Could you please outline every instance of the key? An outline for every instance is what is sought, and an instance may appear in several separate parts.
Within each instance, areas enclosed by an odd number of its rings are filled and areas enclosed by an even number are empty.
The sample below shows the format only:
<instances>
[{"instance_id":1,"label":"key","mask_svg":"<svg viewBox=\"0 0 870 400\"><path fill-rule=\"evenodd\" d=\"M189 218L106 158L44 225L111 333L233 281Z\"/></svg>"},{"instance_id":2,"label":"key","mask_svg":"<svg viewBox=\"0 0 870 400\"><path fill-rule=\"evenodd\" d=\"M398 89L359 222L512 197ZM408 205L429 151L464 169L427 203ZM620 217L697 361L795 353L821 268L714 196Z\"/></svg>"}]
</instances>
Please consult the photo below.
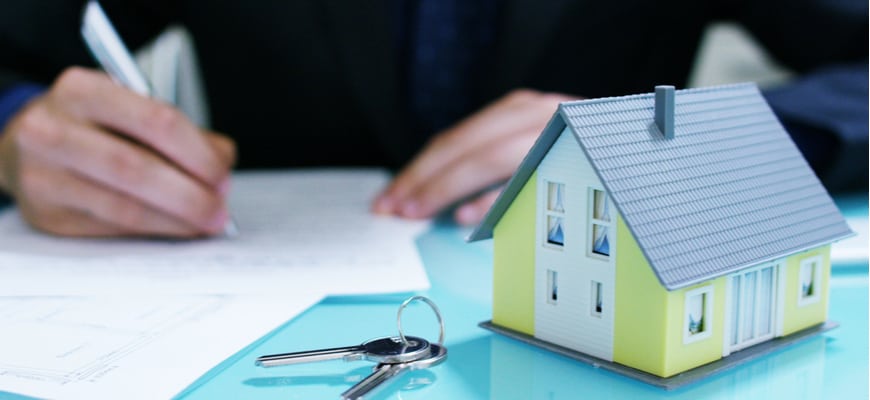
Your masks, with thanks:
<instances>
[{"instance_id":1,"label":"key","mask_svg":"<svg viewBox=\"0 0 870 400\"><path fill-rule=\"evenodd\" d=\"M263 367L271 367L336 359L343 359L348 362L363 359L385 364L401 363L416 360L430 356L430 344L427 340L417 337L407 336L407 345L398 337L388 337L373 339L357 346L353 346L307 351L268 355L257 358L256 365Z\"/></svg>"},{"instance_id":2,"label":"key","mask_svg":"<svg viewBox=\"0 0 870 400\"><path fill-rule=\"evenodd\" d=\"M363 400L365 396L372 396L379 390L384 388L387 382L406 372L428 368L442 363L447 357L447 348L438 344L430 344L429 356L415 360L401 363L382 363L375 367L373 373L346 391L341 396L342 400Z\"/></svg>"}]
</instances>

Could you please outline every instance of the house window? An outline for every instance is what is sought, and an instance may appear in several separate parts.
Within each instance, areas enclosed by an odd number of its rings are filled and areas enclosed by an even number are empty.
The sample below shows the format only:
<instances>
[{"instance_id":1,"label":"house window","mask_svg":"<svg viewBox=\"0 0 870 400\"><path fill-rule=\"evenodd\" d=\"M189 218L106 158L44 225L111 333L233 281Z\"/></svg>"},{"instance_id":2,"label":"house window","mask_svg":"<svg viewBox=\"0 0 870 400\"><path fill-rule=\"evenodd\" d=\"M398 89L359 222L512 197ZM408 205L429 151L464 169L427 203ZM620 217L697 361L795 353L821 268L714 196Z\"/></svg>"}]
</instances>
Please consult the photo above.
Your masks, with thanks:
<instances>
[{"instance_id":1,"label":"house window","mask_svg":"<svg viewBox=\"0 0 870 400\"><path fill-rule=\"evenodd\" d=\"M563 247L565 242L564 235L565 207L564 209L565 185L561 183L551 182L547 182L547 206L545 214L547 226L546 235L546 244L557 247Z\"/></svg>"},{"instance_id":2,"label":"house window","mask_svg":"<svg viewBox=\"0 0 870 400\"><path fill-rule=\"evenodd\" d=\"M801 261L800 266L799 279L798 306L803 306L820 301L821 283L821 268L822 258L819 256L815 256Z\"/></svg>"},{"instance_id":3,"label":"house window","mask_svg":"<svg viewBox=\"0 0 870 400\"><path fill-rule=\"evenodd\" d=\"M551 270L547 270L547 289L546 293L547 299L547 303L552 304L557 304L558 298L558 272Z\"/></svg>"},{"instance_id":4,"label":"house window","mask_svg":"<svg viewBox=\"0 0 870 400\"><path fill-rule=\"evenodd\" d=\"M603 305L602 296L603 298L602 282L592 281L591 284L591 315L595 317L601 317L603 312Z\"/></svg>"},{"instance_id":5,"label":"house window","mask_svg":"<svg viewBox=\"0 0 870 400\"><path fill-rule=\"evenodd\" d=\"M683 342L686 344L701 340L711 336L712 328L712 318L713 286L706 286L686 292L685 300L685 315L683 331Z\"/></svg>"},{"instance_id":6,"label":"house window","mask_svg":"<svg viewBox=\"0 0 870 400\"><path fill-rule=\"evenodd\" d=\"M590 189L590 199L589 203L591 207L589 222L589 254L594 257L605 258L609 257L611 244L612 226L610 207L608 196L605 191L597 189Z\"/></svg>"}]
</instances>

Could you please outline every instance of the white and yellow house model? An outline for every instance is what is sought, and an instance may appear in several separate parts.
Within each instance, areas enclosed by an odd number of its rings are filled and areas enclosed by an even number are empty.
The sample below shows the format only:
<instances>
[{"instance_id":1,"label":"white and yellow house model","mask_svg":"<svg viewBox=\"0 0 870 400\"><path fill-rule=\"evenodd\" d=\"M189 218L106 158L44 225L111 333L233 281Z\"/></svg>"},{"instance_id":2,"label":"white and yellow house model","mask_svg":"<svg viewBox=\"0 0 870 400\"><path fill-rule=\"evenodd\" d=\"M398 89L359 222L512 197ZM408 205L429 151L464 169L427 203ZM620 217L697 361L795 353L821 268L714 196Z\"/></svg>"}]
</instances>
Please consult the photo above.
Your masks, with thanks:
<instances>
[{"instance_id":1,"label":"white and yellow house model","mask_svg":"<svg viewBox=\"0 0 870 400\"><path fill-rule=\"evenodd\" d=\"M468 239L472 241L494 238L494 290L492 328L538 342L664 379L726 357L748 347L820 326L827 320L831 243L852 234L841 214L753 83L676 91L670 86L656 87L655 93L562 103L492 209Z\"/></svg>"}]
</instances>

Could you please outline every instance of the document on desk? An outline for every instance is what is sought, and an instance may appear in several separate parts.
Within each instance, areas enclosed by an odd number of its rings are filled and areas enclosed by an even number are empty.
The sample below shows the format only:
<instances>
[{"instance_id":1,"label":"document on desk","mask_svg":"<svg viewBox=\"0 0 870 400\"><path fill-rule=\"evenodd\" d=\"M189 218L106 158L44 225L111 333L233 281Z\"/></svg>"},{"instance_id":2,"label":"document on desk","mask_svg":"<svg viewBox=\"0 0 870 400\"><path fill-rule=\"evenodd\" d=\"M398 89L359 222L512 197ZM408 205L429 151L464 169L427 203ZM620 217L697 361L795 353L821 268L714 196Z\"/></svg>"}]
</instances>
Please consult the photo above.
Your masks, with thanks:
<instances>
[{"instance_id":1,"label":"document on desk","mask_svg":"<svg viewBox=\"0 0 870 400\"><path fill-rule=\"evenodd\" d=\"M868 223L867 215L853 216L847 215L846 221L851 229L855 232L855 236L846 239L833 244L831 251L831 259L832 265L844 265L866 263L868 259L868 242L870 242L870 227Z\"/></svg>"},{"instance_id":2,"label":"document on desk","mask_svg":"<svg viewBox=\"0 0 870 400\"><path fill-rule=\"evenodd\" d=\"M82 297L0 297L0 390L30 396L61 399L167 399L179 393L207 371L320 300L322 293L300 291L291 296L282 296L276 299L263 296L198 295Z\"/></svg>"},{"instance_id":3,"label":"document on desk","mask_svg":"<svg viewBox=\"0 0 870 400\"><path fill-rule=\"evenodd\" d=\"M24 223L14 207L0 215L0 295L83 295L146 292L193 294L254 294L291 292L296 288L323 288L326 294L342 295L414 291L428 288L428 281L414 241L428 224L372 215L369 211L370 201L388 183L389 175L381 170L304 170L291 172L243 172L235 175L229 201L231 211L241 231L239 236L187 241L58 238L36 232Z\"/></svg>"}]
</instances>

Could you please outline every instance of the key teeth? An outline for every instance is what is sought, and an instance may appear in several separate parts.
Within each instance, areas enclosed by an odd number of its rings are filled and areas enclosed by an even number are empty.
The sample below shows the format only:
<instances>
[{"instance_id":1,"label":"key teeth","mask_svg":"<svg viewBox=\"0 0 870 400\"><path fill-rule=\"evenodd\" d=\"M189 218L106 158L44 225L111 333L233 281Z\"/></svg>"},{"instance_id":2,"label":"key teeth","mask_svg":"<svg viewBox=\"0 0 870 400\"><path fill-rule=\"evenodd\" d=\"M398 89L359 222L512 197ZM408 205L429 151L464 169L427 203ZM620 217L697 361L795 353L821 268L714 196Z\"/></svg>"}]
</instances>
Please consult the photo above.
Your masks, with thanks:
<instances>
[{"instance_id":1,"label":"key teeth","mask_svg":"<svg viewBox=\"0 0 870 400\"><path fill-rule=\"evenodd\" d=\"M275 362L270 360L265 360L257 359L255 362L255 366L265 368L270 368L278 366L289 365L289 362L288 364L284 364L279 362Z\"/></svg>"}]
</instances>

